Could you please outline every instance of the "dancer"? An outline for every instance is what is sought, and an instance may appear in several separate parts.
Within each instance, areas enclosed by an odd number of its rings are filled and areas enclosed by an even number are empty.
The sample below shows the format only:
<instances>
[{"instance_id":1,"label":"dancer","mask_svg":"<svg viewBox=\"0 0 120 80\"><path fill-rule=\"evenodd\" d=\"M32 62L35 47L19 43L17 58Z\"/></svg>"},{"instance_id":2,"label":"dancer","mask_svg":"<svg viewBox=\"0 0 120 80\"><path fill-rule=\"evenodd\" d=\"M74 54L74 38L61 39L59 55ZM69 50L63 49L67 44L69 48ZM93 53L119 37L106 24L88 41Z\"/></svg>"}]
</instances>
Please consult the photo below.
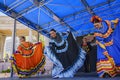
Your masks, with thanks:
<instances>
[{"instance_id":1,"label":"dancer","mask_svg":"<svg viewBox=\"0 0 120 80\"><path fill-rule=\"evenodd\" d=\"M120 24L119 19L114 20L110 21L106 20L105 21L103 20L98 16L93 16L91 19L91 21L94 25L96 29L95 33L94 34L95 38L96 36L97 50L97 72L100 78L101 77L113 77L119 73L120 73L120 33L119 35L120 31Z\"/></svg>"},{"instance_id":2,"label":"dancer","mask_svg":"<svg viewBox=\"0 0 120 80\"><path fill-rule=\"evenodd\" d=\"M12 66L15 72L16 71L18 75L18 77L22 78L27 77L28 77L36 73L41 70L43 74L44 70L45 71L44 67L45 61L45 56L43 55L42 44L41 42L34 44L25 41L25 37L23 36L21 36L20 39L20 44L17 49L17 50L13 55L11 59L12 61Z\"/></svg>"},{"instance_id":3,"label":"dancer","mask_svg":"<svg viewBox=\"0 0 120 80\"><path fill-rule=\"evenodd\" d=\"M45 47L45 51L44 52L47 57L53 62L53 66L52 73L53 78L59 78L70 77L74 77L74 76L76 72L84 63L86 53L80 48L78 46L71 32L66 33L67 37L68 35L67 39L63 36L65 36L65 32L64 34L57 32L55 31L57 30L51 29L50 34L51 40L49 44L49 46Z\"/></svg>"}]
</instances>

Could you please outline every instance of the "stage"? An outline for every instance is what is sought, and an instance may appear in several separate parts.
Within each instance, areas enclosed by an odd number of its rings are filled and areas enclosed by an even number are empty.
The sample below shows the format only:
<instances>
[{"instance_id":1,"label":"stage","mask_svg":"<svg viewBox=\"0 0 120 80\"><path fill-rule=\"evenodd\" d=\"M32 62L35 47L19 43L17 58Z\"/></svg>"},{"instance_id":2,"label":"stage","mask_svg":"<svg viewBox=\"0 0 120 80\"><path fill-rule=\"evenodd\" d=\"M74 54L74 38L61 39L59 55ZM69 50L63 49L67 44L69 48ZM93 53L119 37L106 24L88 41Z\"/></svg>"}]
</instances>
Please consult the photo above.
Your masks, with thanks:
<instances>
[{"instance_id":1,"label":"stage","mask_svg":"<svg viewBox=\"0 0 120 80\"><path fill-rule=\"evenodd\" d=\"M59 80L120 80L120 75L113 78L98 78L97 74L92 72L93 73L77 73L77 76L76 74L74 78L66 78L56 79ZM50 77L52 76L48 75L39 75L41 76L36 76L28 78L20 78L16 77L10 78L0 78L0 80L56 80Z\"/></svg>"}]
</instances>

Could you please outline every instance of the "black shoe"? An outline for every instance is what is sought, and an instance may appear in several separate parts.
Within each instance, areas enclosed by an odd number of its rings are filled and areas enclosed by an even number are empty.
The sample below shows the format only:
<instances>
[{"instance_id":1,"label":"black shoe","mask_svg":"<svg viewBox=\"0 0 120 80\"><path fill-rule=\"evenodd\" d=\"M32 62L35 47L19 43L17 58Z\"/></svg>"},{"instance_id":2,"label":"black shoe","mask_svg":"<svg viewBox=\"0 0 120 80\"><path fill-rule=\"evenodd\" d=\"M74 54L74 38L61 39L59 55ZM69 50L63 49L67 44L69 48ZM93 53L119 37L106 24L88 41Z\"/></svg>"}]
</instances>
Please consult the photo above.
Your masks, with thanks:
<instances>
[{"instance_id":1,"label":"black shoe","mask_svg":"<svg viewBox=\"0 0 120 80\"><path fill-rule=\"evenodd\" d=\"M107 73L106 72L103 76L103 78L110 78L111 76Z\"/></svg>"},{"instance_id":2,"label":"black shoe","mask_svg":"<svg viewBox=\"0 0 120 80\"><path fill-rule=\"evenodd\" d=\"M52 79L58 79L60 77L55 77Z\"/></svg>"},{"instance_id":3,"label":"black shoe","mask_svg":"<svg viewBox=\"0 0 120 80\"><path fill-rule=\"evenodd\" d=\"M90 72L90 70L86 70L83 72L88 73Z\"/></svg>"}]
</instances>

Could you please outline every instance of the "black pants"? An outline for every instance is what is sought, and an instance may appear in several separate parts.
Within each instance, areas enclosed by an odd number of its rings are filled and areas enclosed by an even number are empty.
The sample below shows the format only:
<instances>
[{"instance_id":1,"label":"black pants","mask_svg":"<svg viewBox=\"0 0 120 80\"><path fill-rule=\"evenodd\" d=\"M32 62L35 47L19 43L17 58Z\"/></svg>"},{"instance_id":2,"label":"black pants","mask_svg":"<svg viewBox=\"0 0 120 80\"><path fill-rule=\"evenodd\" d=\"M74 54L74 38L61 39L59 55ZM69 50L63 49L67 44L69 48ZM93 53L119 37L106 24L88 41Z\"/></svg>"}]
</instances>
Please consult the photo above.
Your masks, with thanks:
<instances>
[{"instance_id":1,"label":"black pants","mask_svg":"<svg viewBox=\"0 0 120 80\"><path fill-rule=\"evenodd\" d=\"M86 72L90 72L90 56L89 52L86 56L86 59L84 63L84 71Z\"/></svg>"}]
</instances>

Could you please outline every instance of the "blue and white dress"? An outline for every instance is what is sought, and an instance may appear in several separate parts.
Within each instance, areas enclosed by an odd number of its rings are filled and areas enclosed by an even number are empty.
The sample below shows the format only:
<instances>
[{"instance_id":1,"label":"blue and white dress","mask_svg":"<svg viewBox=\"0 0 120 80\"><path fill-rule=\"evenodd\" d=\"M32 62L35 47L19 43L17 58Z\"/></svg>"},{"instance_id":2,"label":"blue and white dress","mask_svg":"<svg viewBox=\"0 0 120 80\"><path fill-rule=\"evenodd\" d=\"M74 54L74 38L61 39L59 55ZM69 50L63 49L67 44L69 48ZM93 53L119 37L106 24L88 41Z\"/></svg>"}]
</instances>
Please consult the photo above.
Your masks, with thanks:
<instances>
[{"instance_id":1,"label":"blue and white dress","mask_svg":"<svg viewBox=\"0 0 120 80\"><path fill-rule=\"evenodd\" d=\"M64 38L63 35L61 33L57 33L57 37L53 39L52 38L49 44L49 46L46 46L44 52L47 57L53 62L52 77L55 78L71 77L74 77L75 74L78 69L81 68L84 63L85 59L86 52L85 54L85 52L82 48L78 47L78 46L71 32L70 32L66 40L65 36Z\"/></svg>"}]
</instances>

